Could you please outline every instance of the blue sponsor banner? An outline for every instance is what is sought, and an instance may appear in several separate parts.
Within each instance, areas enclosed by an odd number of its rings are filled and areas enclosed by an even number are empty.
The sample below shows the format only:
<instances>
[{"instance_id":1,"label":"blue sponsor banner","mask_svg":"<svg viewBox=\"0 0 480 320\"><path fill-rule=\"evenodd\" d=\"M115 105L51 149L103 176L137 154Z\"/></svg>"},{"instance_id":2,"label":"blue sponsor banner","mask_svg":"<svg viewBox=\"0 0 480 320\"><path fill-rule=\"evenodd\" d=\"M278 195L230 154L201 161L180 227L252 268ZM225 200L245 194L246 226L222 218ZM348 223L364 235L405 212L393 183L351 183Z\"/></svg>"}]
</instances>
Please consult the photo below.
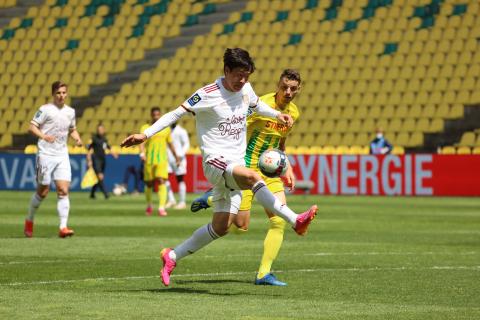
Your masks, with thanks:
<instances>
[{"instance_id":1,"label":"blue sponsor banner","mask_svg":"<svg viewBox=\"0 0 480 320\"><path fill-rule=\"evenodd\" d=\"M35 164L36 155L26 154L0 153L0 190L36 190ZM127 177L128 188L131 192L134 188L134 179L131 169L135 169L138 175L141 169L141 162L138 155L121 155L116 159L109 154L106 159L105 184L108 191L112 191L113 185L123 183ZM80 185L83 177L87 169L87 161L85 155L70 155L70 161L72 173L72 178L70 191L81 191ZM141 188L143 184L139 183Z\"/></svg>"}]
</instances>

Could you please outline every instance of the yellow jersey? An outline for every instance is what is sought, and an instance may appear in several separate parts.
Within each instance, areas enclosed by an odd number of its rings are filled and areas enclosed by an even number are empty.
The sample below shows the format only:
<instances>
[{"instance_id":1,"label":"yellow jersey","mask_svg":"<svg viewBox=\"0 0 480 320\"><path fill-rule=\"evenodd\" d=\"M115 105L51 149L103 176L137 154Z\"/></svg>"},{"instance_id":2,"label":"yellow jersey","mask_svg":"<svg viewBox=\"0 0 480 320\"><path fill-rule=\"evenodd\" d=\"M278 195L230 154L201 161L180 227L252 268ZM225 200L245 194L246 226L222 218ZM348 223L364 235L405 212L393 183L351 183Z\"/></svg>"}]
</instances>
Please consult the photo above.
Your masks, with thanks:
<instances>
[{"instance_id":1,"label":"yellow jersey","mask_svg":"<svg viewBox=\"0 0 480 320\"><path fill-rule=\"evenodd\" d=\"M168 161L167 147L167 143L172 141L171 138L171 130L169 126L163 130L157 133L148 139L145 143L145 164L149 164L156 165ZM144 132L151 124L146 124L141 127L140 132Z\"/></svg>"},{"instance_id":2,"label":"yellow jersey","mask_svg":"<svg viewBox=\"0 0 480 320\"><path fill-rule=\"evenodd\" d=\"M246 167L254 169L257 169L259 155L265 150L273 148L278 148L280 143L281 139L287 137L293 127L289 128L285 125L278 122L278 120L261 116L255 113L253 113L247 117L247 146L245 158ZM287 105L284 110L280 110L275 103L275 97L276 93L270 93L260 97L261 100L273 108L282 112L288 114L292 117L294 122L299 118L299 112L297 107L292 101Z\"/></svg>"}]
</instances>

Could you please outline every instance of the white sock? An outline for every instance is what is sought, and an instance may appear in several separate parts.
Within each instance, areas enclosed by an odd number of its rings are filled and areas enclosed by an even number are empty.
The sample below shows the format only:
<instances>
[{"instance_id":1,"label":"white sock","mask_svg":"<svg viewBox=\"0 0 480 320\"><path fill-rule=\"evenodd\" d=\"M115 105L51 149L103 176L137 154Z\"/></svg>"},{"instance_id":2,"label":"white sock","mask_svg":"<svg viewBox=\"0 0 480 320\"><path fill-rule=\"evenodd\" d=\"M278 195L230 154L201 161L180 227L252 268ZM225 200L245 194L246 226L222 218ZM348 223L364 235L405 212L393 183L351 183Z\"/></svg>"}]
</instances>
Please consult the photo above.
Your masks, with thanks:
<instances>
[{"instance_id":1,"label":"white sock","mask_svg":"<svg viewBox=\"0 0 480 320\"><path fill-rule=\"evenodd\" d=\"M186 185L184 181L183 181L179 183L179 193L180 203L185 203L186 197Z\"/></svg>"},{"instance_id":2,"label":"white sock","mask_svg":"<svg viewBox=\"0 0 480 320\"><path fill-rule=\"evenodd\" d=\"M174 253L169 256L173 259L179 260L188 255L193 253L209 244L211 242L219 238L219 235L216 234L212 227L211 223L203 226L196 230L192 235L192 236L179 245L173 249Z\"/></svg>"},{"instance_id":3,"label":"white sock","mask_svg":"<svg viewBox=\"0 0 480 320\"><path fill-rule=\"evenodd\" d=\"M176 203L174 202L176 202L173 191L172 190L170 182L168 180L165 182L166 188L167 186L168 202Z\"/></svg>"},{"instance_id":4,"label":"white sock","mask_svg":"<svg viewBox=\"0 0 480 320\"><path fill-rule=\"evenodd\" d=\"M26 219L32 221L34 220L34 216L41 203L43 199L42 197L41 197L35 192L32 196L30 203L30 205Z\"/></svg>"},{"instance_id":5,"label":"white sock","mask_svg":"<svg viewBox=\"0 0 480 320\"><path fill-rule=\"evenodd\" d=\"M292 225L295 225L297 216L297 214L295 213L285 205L277 198L276 198L266 186L265 182L262 179L252 186L252 191L257 199L263 207L269 210L286 221Z\"/></svg>"},{"instance_id":6,"label":"white sock","mask_svg":"<svg viewBox=\"0 0 480 320\"><path fill-rule=\"evenodd\" d=\"M70 205L69 197L68 196L64 196L62 197L58 197L57 204L57 209L60 220L60 229L67 227Z\"/></svg>"}]
</instances>

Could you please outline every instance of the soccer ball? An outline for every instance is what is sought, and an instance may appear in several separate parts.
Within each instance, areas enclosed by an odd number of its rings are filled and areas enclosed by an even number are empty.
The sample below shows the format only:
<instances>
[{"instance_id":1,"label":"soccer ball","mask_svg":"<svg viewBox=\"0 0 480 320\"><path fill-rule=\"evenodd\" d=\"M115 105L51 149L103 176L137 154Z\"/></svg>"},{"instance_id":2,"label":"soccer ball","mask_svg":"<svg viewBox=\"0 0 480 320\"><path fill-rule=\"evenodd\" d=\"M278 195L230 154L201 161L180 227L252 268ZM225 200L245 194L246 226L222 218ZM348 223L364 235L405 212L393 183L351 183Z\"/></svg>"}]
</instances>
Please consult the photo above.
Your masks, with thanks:
<instances>
[{"instance_id":1,"label":"soccer ball","mask_svg":"<svg viewBox=\"0 0 480 320\"><path fill-rule=\"evenodd\" d=\"M270 149L263 152L259 157L258 166L261 172L266 176L272 178L282 176L285 174L288 165L287 161L287 157L284 152L277 149Z\"/></svg>"},{"instance_id":2,"label":"soccer ball","mask_svg":"<svg viewBox=\"0 0 480 320\"><path fill-rule=\"evenodd\" d=\"M124 194L126 194L126 189L123 185L119 184L115 184L113 189L112 192L115 196L120 196Z\"/></svg>"}]
</instances>

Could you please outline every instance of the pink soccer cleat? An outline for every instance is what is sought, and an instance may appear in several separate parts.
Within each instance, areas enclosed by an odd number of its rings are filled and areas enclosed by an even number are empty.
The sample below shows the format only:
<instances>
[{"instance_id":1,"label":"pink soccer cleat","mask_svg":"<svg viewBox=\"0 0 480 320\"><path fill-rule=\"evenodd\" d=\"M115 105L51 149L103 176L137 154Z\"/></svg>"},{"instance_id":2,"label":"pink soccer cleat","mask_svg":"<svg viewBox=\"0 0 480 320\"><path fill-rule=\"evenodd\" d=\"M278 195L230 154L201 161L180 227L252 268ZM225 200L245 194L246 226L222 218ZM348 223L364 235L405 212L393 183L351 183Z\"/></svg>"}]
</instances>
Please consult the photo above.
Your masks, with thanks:
<instances>
[{"instance_id":1,"label":"pink soccer cleat","mask_svg":"<svg viewBox=\"0 0 480 320\"><path fill-rule=\"evenodd\" d=\"M24 229L24 233L25 237L30 238L33 236L33 221L25 219Z\"/></svg>"},{"instance_id":2,"label":"pink soccer cleat","mask_svg":"<svg viewBox=\"0 0 480 320\"><path fill-rule=\"evenodd\" d=\"M151 216L153 211L153 209L151 205L148 205L145 211L145 213L147 216Z\"/></svg>"},{"instance_id":3,"label":"pink soccer cleat","mask_svg":"<svg viewBox=\"0 0 480 320\"><path fill-rule=\"evenodd\" d=\"M161 269L160 274L162 281L165 286L169 286L170 282L170 276L176 266L176 261L170 258L169 253L173 250L170 248L164 248L160 253L163 264L163 268Z\"/></svg>"},{"instance_id":4,"label":"pink soccer cleat","mask_svg":"<svg viewBox=\"0 0 480 320\"><path fill-rule=\"evenodd\" d=\"M159 208L158 211L158 215L161 216L167 216L167 211L163 208Z\"/></svg>"},{"instance_id":5,"label":"pink soccer cleat","mask_svg":"<svg viewBox=\"0 0 480 320\"><path fill-rule=\"evenodd\" d=\"M308 227L315 217L318 209L316 205L313 205L309 210L303 213L298 215L297 217L295 226L293 228L297 234L302 236L306 234Z\"/></svg>"}]
</instances>

